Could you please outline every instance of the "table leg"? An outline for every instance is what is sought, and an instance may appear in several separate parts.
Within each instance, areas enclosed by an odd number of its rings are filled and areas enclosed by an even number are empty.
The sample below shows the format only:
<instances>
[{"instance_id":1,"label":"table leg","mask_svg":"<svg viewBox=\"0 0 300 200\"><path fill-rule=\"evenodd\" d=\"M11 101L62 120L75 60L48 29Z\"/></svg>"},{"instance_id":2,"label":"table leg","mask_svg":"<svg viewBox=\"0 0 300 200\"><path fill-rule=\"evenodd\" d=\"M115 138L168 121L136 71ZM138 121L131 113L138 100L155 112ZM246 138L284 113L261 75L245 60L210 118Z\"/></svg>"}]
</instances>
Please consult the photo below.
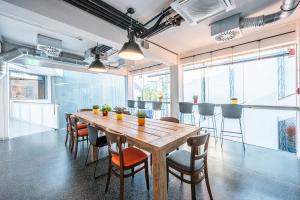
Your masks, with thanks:
<instances>
[{"instance_id":1,"label":"table leg","mask_svg":"<svg viewBox=\"0 0 300 200\"><path fill-rule=\"evenodd\" d=\"M91 150L90 153L91 151L90 155L91 157L90 158L91 162L96 162L94 161L98 160L98 148L94 146L91 146Z\"/></svg>"},{"instance_id":2,"label":"table leg","mask_svg":"<svg viewBox=\"0 0 300 200\"><path fill-rule=\"evenodd\" d=\"M167 190L167 183L166 160L165 153L163 152L158 152L153 152L152 157L153 179L153 194L154 200L166 200L168 199Z\"/></svg>"}]
</instances>

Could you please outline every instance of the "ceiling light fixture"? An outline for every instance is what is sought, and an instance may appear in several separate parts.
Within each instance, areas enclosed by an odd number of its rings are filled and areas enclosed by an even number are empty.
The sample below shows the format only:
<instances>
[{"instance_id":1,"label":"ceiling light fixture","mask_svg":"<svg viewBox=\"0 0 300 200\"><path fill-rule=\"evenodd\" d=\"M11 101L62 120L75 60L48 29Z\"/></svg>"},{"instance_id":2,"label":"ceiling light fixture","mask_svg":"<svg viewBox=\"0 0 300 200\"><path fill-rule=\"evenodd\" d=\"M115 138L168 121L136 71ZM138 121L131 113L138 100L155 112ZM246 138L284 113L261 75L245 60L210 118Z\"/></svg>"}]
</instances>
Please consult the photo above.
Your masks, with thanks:
<instances>
[{"instance_id":1,"label":"ceiling light fixture","mask_svg":"<svg viewBox=\"0 0 300 200\"><path fill-rule=\"evenodd\" d=\"M144 58L144 55L138 44L135 41L135 33L133 29L132 28L132 17L131 20L130 26L128 29L128 37L129 41L125 43L119 52L119 56L124 59L131 60L140 60ZM129 8L127 11L127 13L129 13L131 15L135 12L133 8Z\"/></svg>"},{"instance_id":2,"label":"ceiling light fixture","mask_svg":"<svg viewBox=\"0 0 300 200\"><path fill-rule=\"evenodd\" d=\"M95 55L95 59L90 65L88 68L89 71L96 72L100 73L107 72L107 70L105 66L100 60L100 54L101 52L99 46L97 46L92 50L92 53L96 54Z\"/></svg>"}]
</instances>

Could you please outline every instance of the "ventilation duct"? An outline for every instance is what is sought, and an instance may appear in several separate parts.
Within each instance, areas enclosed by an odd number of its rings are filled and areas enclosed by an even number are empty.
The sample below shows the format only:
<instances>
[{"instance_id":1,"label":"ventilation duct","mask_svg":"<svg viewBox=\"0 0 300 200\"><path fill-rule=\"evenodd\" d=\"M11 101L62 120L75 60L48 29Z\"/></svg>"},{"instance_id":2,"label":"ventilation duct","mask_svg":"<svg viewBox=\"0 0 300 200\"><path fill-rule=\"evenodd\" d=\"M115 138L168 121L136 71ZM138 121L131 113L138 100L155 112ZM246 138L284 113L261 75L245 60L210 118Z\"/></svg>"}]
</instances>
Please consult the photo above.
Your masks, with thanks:
<instances>
[{"instance_id":1,"label":"ventilation duct","mask_svg":"<svg viewBox=\"0 0 300 200\"><path fill-rule=\"evenodd\" d=\"M0 62L0 81L6 74L6 65L5 64Z\"/></svg>"},{"instance_id":2,"label":"ventilation duct","mask_svg":"<svg viewBox=\"0 0 300 200\"><path fill-rule=\"evenodd\" d=\"M44 55L44 56L55 57L59 57L60 54L62 50L62 40L60 40L52 38L42 35L38 34L37 39L37 49L42 51Z\"/></svg>"},{"instance_id":3,"label":"ventilation duct","mask_svg":"<svg viewBox=\"0 0 300 200\"><path fill-rule=\"evenodd\" d=\"M211 27L211 35L217 43L224 42L241 37L242 35L241 29L261 27L275 22L282 19L286 18L292 14L295 10L299 4L300 0L283 0L281 7L280 6L280 11L267 15L263 15L256 17L241 18L239 15L235 15L216 22L210 25Z\"/></svg>"},{"instance_id":4,"label":"ventilation duct","mask_svg":"<svg viewBox=\"0 0 300 200\"><path fill-rule=\"evenodd\" d=\"M234 0L177 0L171 4L171 7L188 22L193 25L195 25L208 18L214 16L223 12L227 12L235 8L236 7L235 2Z\"/></svg>"}]
</instances>

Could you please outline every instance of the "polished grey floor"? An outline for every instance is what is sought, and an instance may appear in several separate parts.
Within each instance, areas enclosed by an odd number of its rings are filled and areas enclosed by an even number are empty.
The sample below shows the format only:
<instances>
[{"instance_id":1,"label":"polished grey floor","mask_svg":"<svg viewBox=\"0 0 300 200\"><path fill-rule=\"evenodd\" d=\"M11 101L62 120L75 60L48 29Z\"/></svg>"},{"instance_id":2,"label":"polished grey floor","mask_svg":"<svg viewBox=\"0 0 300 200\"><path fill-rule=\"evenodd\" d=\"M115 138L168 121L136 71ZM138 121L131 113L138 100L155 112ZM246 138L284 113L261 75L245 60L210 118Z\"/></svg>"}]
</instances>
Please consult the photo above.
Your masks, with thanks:
<instances>
[{"instance_id":1,"label":"polished grey floor","mask_svg":"<svg viewBox=\"0 0 300 200\"><path fill-rule=\"evenodd\" d=\"M85 157L87 152L86 143L80 146L78 159L74 160L71 154L64 145L64 133L50 132L43 133L15 138L8 141L0 141L0 199L12 200L27 199L33 200L54 199L72 199L76 200L91 199L118 199L118 190L119 186L118 179L113 176L110 188L108 194L104 193L106 177L99 178L95 181L92 176L93 172L93 164L86 168L84 165ZM245 154L240 143L226 141L222 151L219 144L215 145L213 140L211 140L209 151L209 176L214 199L223 200L300 200L300 161L292 154L247 145ZM126 199L152 199L152 192L147 193L144 176L144 173L139 173L132 181L131 178L126 179L125 194ZM182 199L186 200L190 200L190 187L186 184L182 184L176 179L171 176L169 187L169 200L176 200ZM197 199L208 199L207 191L204 183L197 185ZM107 161L103 161L98 168L99 173L104 173L107 169ZM106 153L104 149L102 155Z\"/></svg>"}]
</instances>

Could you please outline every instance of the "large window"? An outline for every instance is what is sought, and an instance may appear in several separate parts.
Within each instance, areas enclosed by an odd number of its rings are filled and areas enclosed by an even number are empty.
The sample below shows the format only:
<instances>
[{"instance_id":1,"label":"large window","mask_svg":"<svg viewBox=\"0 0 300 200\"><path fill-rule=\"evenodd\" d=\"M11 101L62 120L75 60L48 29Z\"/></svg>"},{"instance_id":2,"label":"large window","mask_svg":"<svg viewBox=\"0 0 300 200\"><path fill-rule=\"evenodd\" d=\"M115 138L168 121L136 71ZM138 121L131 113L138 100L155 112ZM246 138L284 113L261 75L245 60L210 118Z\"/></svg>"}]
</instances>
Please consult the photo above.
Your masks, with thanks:
<instances>
[{"instance_id":1,"label":"large window","mask_svg":"<svg viewBox=\"0 0 300 200\"><path fill-rule=\"evenodd\" d=\"M163 109L164 115L170 115L170 72L169 68L167 69L158 70L146 73L141 73L134 75L133 80L133 96L135 100L141 99L140 100L148 101L148 107L151 108L151 105L149 101L162 101L163 103Z\"/></svg>"},{"instance_id":2,"label":"large window","mask_svg":"<svg viewBox=\"0 0 300 200\"><path fill-rule=\"evenodd\" d=\"M108 104L113 107L118 106L125 106L126 93L125 82L125 77L121 76L106 74L95 74L78 72L63 70L63 77L55 77L52 82L53 86L55 90L55 103L59 104L60 122L60 128L66 127L65 126L64 112L75 112L82 108L90 108L94 105L99 105Z\"/></svg>"},{"instance_id":3,"label":"large window","mask_svg":"<svg viewBox=\"0 0 300 200\"><path fill-rule=\"evenodd\" d=\"M47 78L46 76L32 74L17 72L11 71L10 74L10 98L13 100L32 100L47 99L47 86L46 82Z\"/></svg>"},{"instance_id":4,"label":"large window","mask_svg":"<svg viewBox=\"0 0 300 200\"><path fill-rule=\"evenodd\" d=\"M256 53L233 57L229 59L212 61L204 63L198 63L184 67L184 101L192 101L193 95L199 95L199 102L206 102L218 104L230 103L230 98L238 98L239 104L266 106L275 106L273 109L255 109L247 108L243 109L243 125L245 133L245 139L246 143L257 145L274 149L278 149L291 152L295 152L295 139L297 123L296 122L296 111L276 109L276 106L285 106L290 107L296 106L296 96L295 92L296 86L296 54L294 54L295 46L286 47L263 51ZM216 115L218 119L218 124L220 126L221 112L220 107L216 107ZM236 128L234 122L226 122L229 128ZM196 114L197 109L195 105Z\"/></svg>"}]
</instances>

